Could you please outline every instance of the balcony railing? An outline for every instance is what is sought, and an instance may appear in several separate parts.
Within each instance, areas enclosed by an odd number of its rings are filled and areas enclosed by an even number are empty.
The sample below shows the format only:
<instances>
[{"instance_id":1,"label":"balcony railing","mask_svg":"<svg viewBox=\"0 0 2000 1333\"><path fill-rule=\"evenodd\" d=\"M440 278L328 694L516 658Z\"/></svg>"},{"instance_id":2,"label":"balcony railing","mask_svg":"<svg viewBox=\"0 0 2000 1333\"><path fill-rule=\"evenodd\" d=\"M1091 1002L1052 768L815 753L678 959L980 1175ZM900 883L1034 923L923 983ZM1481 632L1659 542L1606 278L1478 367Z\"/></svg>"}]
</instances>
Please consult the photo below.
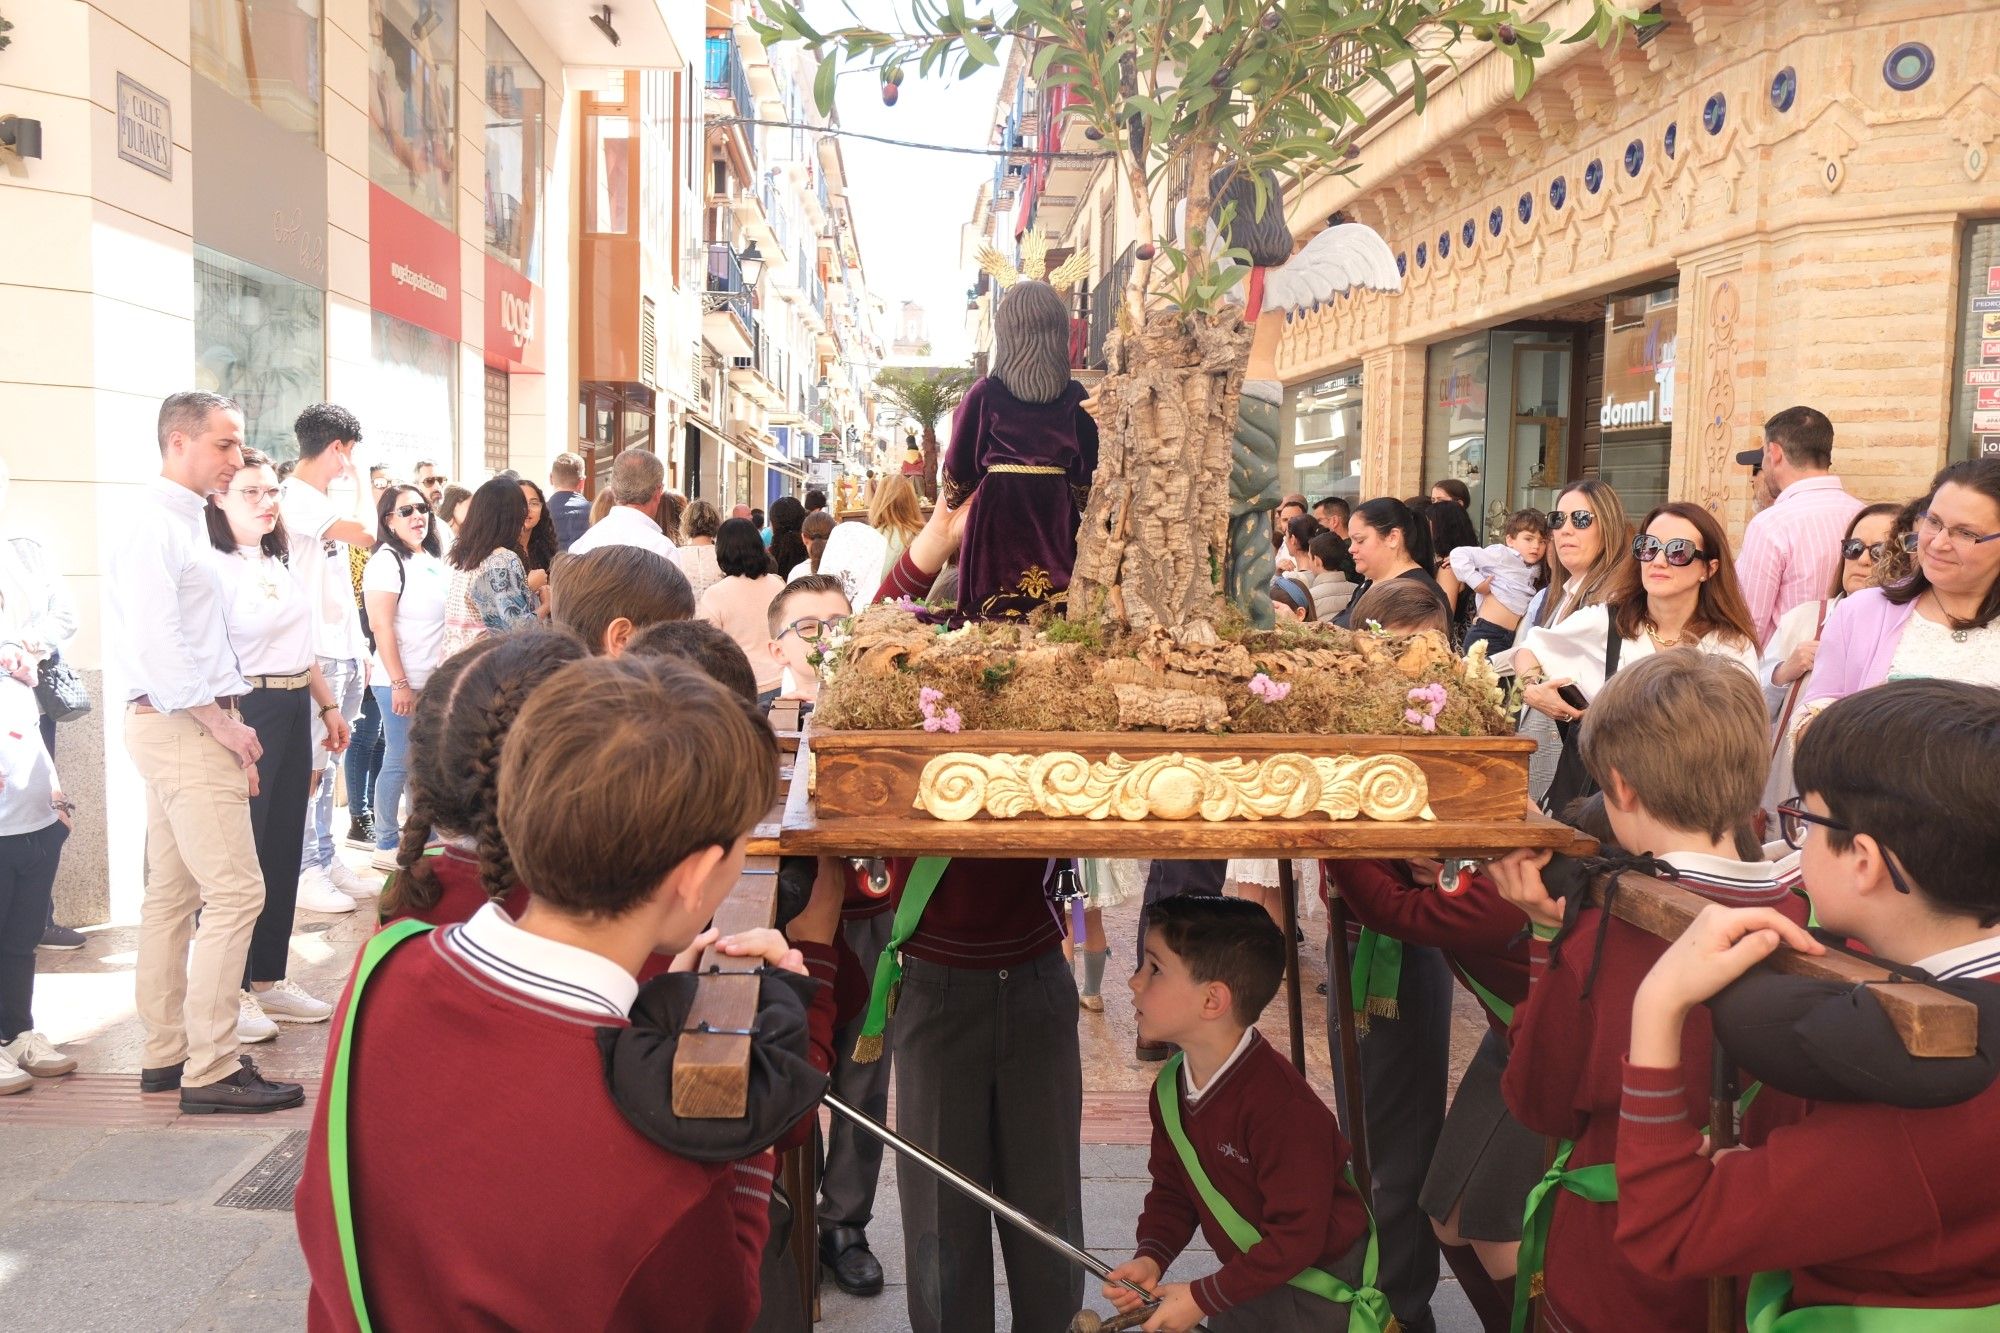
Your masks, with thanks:
<instances>
[{"instance_id":1,"label":"balcony railing","mask_svg":"<svg viewBox=\"0 0 2000 1333\"><path fill-rule=\"evenodd\" d=\"M706 38L705 55L705 91L707 96L729 99L735 114L740 117L755 117L757 113L740 54L733 36L713 35ZM757 150L756 126L744 124L738 127L749 144L754 161Z\"/></svg>"},{"instance_id":2,"label":"balcony railing","mask_svg":"<svg viewBox=\"0 0 2000 1333\"><path fill-rule=\"evenodd\" d=\"M1134 246L1129 244L1092 293L1087 364L1091 368L1105 368L1105 341L1116 324L1117 311L1130 278L1134 262Z\"/></svg>"},{"instance_id":3,"label":"balcony railing","mask_svg":"<svg viewBox=\"0 0 2000 1333\"><path fill-rule=\"evenodd\" d=\"M715 310L727 309L736 314L754 343L756 339L756 326L749 293L745 288L741 268L734 250L727 244L711 244L708 248L707 293L706 309Z\"/></svg>"}]
</instances>

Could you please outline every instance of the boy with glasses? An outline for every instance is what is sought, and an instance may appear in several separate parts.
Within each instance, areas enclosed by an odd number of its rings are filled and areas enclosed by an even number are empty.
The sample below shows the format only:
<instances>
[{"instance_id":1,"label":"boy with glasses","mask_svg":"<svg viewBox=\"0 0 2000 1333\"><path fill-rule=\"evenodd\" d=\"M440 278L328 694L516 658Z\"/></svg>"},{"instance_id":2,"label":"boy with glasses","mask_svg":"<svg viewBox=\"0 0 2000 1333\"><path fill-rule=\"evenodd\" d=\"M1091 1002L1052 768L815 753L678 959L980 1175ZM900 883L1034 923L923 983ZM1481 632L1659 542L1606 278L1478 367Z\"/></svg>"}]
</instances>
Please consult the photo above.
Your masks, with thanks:
<instances>
[{"instance_id":1,"label":"boy with glasses","mask_svg":"<svg viewBox=\"0 0 2000 1333\"><path fill-rule=\"evenodd\" d=\"M1814 954L1825 949L1785 915L1709 907L1656 963L1634 996L1616 1151L1620 1252L1646 1274L1678 1281L1750 1272L1748 1324L1752 1330L1974 1329L2000 1326L2000 1198L1991 1187L1992 1164L2000 1158L2000 1084L1989 1082L1973 1096L1917 1109L1858 1100L1817 1099L1799 1122L1751 1151L1705 1156L1675 1057L1691 1019L1705 1024L1705 1003L1783 945ZM1820 924L1888 963L1913 967L1963 993L2000 977L2000 789L1991 778L2000 761L2000 691L1955 680L1909 680L1862 691L1830 706L1800 743L1794 769L1802 795L1779 808L1785 841L1798 849ZM1857 1060L1858 1040L1839 1042L1842 1061ZM1900 756L1891 781L1884 781L1884 757ZM1872 1004L1862 997L1852 1018L1863 1021Z\"/></svg>"},{"instance_id":2,"label":"boy with glasses","mask_svg":"<svg viewBox=\"0 0 2000 1333\"><path fill-rule=\"evenodd\" d=\"M840 579L831 575L807 575L789 582L771 601L768 613L771 638L769 649L772 658L789 670L792 685L784 697L802 700L809 704L816 699L819 687L818 656L823 640L853 613Z\"/></svg>"},{"instance_id":3,"label":"boy with glasses","mask_svg":"<svg viewBox=\"0 0 2000 1333\"><path fill-rule=\"evenodd\" d=\"M1557 903L1542 881L1549 853L1516 852L1491 865L1500 892L1530 918L1530 995L1515 1012L1502 1088L1508 1108L1527 1129L1564 1141L1524 1222L1516 1301L1531 1290L1537 1266L1543 1274L1544 1314L1550 1328L1678 1333L1705 1327L1706 1293L1701 1282L1641 1272L1613 1243L1620 1209L1611 1165L1620 1130L1621 1072L1633 994L1665 947L1662 941L1585 903ZM1584 714L1580 742L1583 761L1604 792L1605 811L1620 849L1658 860L1680 885L1728 907L1754 907L1802 924L1807 906L1795 893L1796 866L1737 860L1734 832L1759 809L1768 765L1767 714L1761 688L1733 659L1673 649L1637 660L1609 680ZM1673 1076L1691 1090L1661 1113L1683 1106L1698 1119L1706 1116L1713 1042L1705 1010L1685 1025ZM1767 1091L1752 1104L1741 1138L1752 1145L1799 1109L1796 1100Z\"/></svg>"}]
</instances>

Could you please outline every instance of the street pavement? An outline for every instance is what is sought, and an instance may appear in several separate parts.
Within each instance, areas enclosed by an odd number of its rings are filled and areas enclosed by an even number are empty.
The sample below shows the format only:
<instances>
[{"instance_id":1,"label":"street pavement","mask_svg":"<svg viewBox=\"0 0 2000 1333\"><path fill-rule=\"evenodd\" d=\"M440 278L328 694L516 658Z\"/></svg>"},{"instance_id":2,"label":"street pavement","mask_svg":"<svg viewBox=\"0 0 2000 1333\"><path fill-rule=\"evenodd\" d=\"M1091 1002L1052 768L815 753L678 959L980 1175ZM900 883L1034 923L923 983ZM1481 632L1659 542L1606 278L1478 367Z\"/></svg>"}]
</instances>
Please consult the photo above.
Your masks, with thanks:
<instances>
[{"instance_id":1,"label":"street pavement","mask_svg":"<svg viewBox=\"0 0 2000 1333\"><path fill-rule=\"evenodd\" d=\"M136 932L127 926L95 929L82 952L38 955L37 1022L82 1063L80 1075L0 1100L0 1329L251 1332L303 1329L308 1284L289 1209L259 1210L218 1204L268 1155L310 1124L310 1107L259 1117L183 1117L170 1097L140 1098L135 1087L142 1043L131 1000ZM1132 1228L1147 1188L1145 1095L1155 1069L1132 1059L1132 1014L1125 986L1137 903L1106 911L1106 930L1113 949L1104 1014L1081 1014L1086 1096L1083 1163L1086 1237L1093 1252L1110 1264L1128 1258ZM855 1299L826 1284L820 1329L833 1333L883 1333L908 1327L893 1153L885 1163L870 1240L889 1281L882 1296ZM315 994L334 998L373 919L367 905L347 917L300 914L293 942L292 975ZM325 1025L282 1025L279 1040L251 1049L267 1075L303 1080L316 1098L326 1038ZM1312 989L1324 977L1319 948L1308 946L1302 969L1309 1074L1324 1093L1330 1086L1321 998ZM1459 1333L1479 1325L1448 1278L1434 1306L1441 1329ZM1469 1006L1454 1023L1454 1067L1461 1070L1485 1025ZM1209 1270L1215 1260L1198 1238L1168 1277L1183 1280ZM1287 1040L1282 992L1261 1026L1282 1050ZM1004 1284L995 1292L1000 1329L1009 1329ZM1324 922L1306 922L1308 939L1324 940ZM1091 1281L1091 1307L1109 1312ZM1005 1282L996 1248L995 1280ZM344 852L359 870L363 854Z\"/></svg>"}]
</instances>

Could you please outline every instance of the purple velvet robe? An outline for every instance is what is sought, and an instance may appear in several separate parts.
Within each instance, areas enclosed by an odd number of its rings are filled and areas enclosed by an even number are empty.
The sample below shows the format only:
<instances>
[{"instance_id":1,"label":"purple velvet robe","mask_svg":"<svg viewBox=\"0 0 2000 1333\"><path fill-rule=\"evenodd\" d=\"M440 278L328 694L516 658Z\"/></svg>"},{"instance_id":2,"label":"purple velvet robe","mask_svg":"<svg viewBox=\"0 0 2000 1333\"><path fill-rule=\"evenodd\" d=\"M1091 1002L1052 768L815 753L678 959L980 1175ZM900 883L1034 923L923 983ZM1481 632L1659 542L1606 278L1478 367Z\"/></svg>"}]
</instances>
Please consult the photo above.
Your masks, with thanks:
<instances>
[{"instance_id":1,"label":"purple velvet robe","mask_svg":"<svg viewBox=\"0 0 2000 1333\"><path fill-rule=\"evenodd\" d=\"M1045 602L1065 602L1076 553L1076 536L1099 456L1096 422L1080 406L1088 391L1074 381L1050 404L1025 403L1015 398L998 378L990 375L974 385L960 404L943 462L944 497L954 508L976 491L979 498L967 520L960 553L959 609L969 619L1021 617ZM996 466L1055 469L1047 472L993 471Z\"/></svg>"}]
</instances>

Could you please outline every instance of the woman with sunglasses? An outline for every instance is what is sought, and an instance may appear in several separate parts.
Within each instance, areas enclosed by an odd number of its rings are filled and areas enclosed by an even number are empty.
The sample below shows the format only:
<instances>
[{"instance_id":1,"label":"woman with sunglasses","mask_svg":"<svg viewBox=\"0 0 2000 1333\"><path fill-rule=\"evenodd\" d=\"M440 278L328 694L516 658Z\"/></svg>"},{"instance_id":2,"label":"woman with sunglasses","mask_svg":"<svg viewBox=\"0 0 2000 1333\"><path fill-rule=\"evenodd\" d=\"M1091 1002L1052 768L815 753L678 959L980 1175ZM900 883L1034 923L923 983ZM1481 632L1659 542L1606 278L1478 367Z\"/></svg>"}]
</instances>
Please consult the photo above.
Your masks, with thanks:
<instances>
[{"instance_id":1,"label":"woman with sunglasses","mask_svg":"<svg viewBox=\"0 0 2000 1333\"><path fill-rule=\"evenodd\" d=\"M1734 658L1755 678L1759 666L1754 630L1735 575L1728 539L1713 516L1701 505L1674 501L1649 512L1604 603L1576 610L1559 625L1532 628L1512 659L1528 705L1554 719L1563 734L1564 750L1555 775L1542 800L1551 812L1594 790L1575 750L1576 730L1588 703L1620 666L1659 651L1683 646Z\"/></svg>"},{"instance_id":2,"label":"woman with sunglasses","mask_svg":"<svg viewBox=\"0 0 2000 1333\"><path fill-rule=\"evenodd\" d=\"M440 558L441 543L430 505L417 486L393 486L377 501L378 544L363 574L363 597L374 645L370 666L371 691L383 723L382 762L375 788L375 869L394 870L401 822L399 807L408 772L410 718L420 692L444 656L445 610L451 575Z\"/></svg>"},{"instance_id":3,"label":"woman with sunglasses","mask_svg":"<svg viewBox=\"0 0 2000 1333\"><path fill-rule=\"evenodd\" d=\"M1354 509L1349 519L1349 554L1363 581L1334 623L1343 628L1350 628L1351 608L1359 603L1372 586L1394 579L1407 579L1424 584L1433 594L1449 620L1452 605L1432 572L1435 563L1430 526L1404 502L1391 497L1378 497Z\"/></svg>"},{"instance_id":4,"label":"woman with sunglasses","mask_svg":"<svg viewBox=\"0 0 2000 1333\"><path fill-rule=\"evenodd\" d=\"M1769 812L1792 794L1792 746L1789 734L1791 716L1813 670L1821 633L1833 608L1846 596L1871 586L1891 544L1891 529L1900 507L1894 503L1874 503L1857 512L1845 531L1840 545L1841 559L1825 599L1800 604L1782 615L1760 661L1760 673L1778 730L1763 806Z\"/></svg>"},{"instance_id":5,"label":"woman with sunglasses","mask_svg":"<svg viewBox=\"0 0 2000 1333\"><path fill-rule=\"evenodd\" d=\"M1810 681L1802 694L1793 733L1833 700L1889 680L1938 677L2000 687L2000 539L2000 458L1956 462L1936 475L1928 502L1913 529L1917 542L1914 571L1903 581L1852 593L1829 615Z\"/></svg>"}]
</instances>

